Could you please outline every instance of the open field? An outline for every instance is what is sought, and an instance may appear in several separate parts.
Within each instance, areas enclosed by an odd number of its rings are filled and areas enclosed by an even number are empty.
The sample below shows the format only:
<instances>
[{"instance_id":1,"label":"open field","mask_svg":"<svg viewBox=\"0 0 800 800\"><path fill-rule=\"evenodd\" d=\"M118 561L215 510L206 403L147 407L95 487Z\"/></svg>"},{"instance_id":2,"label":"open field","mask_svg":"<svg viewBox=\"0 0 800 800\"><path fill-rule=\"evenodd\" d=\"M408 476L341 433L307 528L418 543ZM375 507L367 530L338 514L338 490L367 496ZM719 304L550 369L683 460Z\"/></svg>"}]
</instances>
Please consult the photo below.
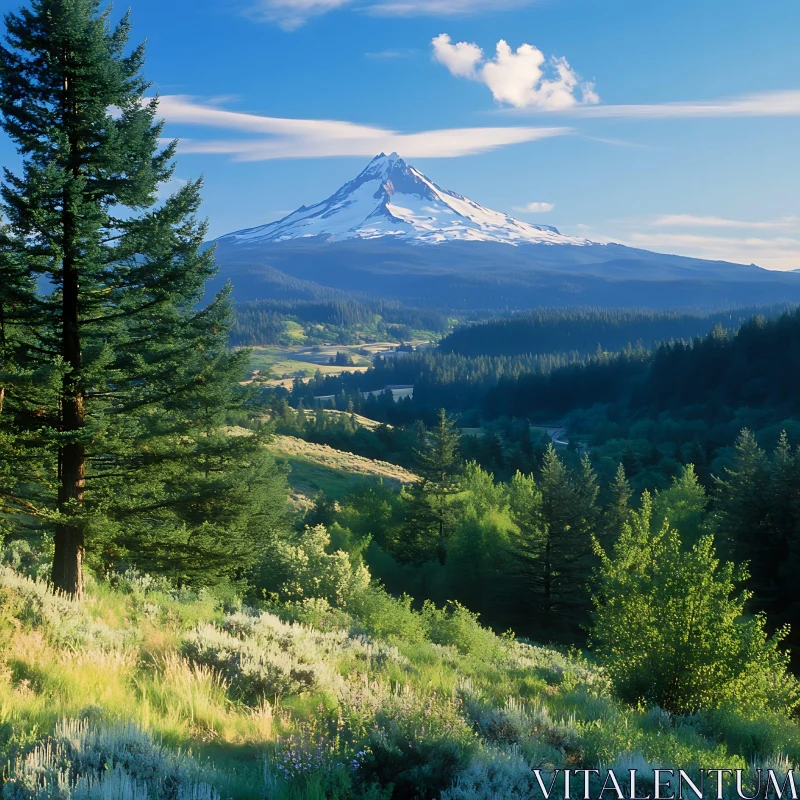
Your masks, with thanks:
<instances>
[{"instance_id":1,"label":"open field","mask_svg":"<svg viewBox=\"0 0 800 800\"><path fill-rule=\"evenodd\" d=\"M292 469L289 477L293 503L299 507L308 506L312 498L321 491L330 499L340 499L367 479L380 480L399 489L402 485L416 480L416 476L403 468L387 462L373 460L322 445L311 443L290 436L276 436L272 445L276 455L286 460Z\"/></svg>"},{"instance_id":2,"label":"open field","mask_svg":"<svg viewBox=\"0 0 800 800\"><path fill-rule=\"evenodd\" d=\"M302 328L298 325L292 331L294 338L298 340L298 345L288 347L276 345L256 346L251 348L251 363L254 374L270 374L269 384L275 386L281 385L289 389L296 376L307 380L318 370L324 375L339 375L346 372L361 372L369 368L376 354L393 354L398 343L386 342L378 342L366 344L305 346L301 344L303 336ZM329 363L339 352L347 352L354 362L352 366L333 365ZM416 347L428 344L426 340L416 340L411 343Z\"/></svg>"}]
</instances>

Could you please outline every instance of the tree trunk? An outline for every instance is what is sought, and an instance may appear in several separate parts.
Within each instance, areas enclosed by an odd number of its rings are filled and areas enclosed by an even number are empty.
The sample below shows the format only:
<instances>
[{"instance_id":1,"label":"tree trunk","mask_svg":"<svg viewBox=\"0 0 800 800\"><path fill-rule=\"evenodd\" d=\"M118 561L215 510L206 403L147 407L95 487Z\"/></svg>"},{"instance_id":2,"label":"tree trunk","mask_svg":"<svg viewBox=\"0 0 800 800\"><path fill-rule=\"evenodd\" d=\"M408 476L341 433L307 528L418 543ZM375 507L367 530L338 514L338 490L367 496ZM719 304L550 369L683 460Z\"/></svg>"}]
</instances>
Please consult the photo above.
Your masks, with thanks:
<instances>
[{"instance_id":1,"label":"tree trunk","mask_svg":"<svg viewBox=\"0 0 800 800\"><path fill-rule=\"evenodd\" d=\"M85 426L84 389L82 383L82 353L80 329L80 278L76 255L79 250L79 232L73 201L73 186L66 184L62 203L63 260L62 265L62 317L61 346L63 358L71 370L63 377L61 405L61 432L78 438ZM83 595L84 522L82 518L86 470L86 446L80 441L70 441L60 446L58 456L58 508L62 515L62 521L56 526L52 581L55 588L79 600ZM70 130L69 139L70 170L73 180L77 182L80 176L79 143ZM65 126L69 131L71 121L76 115L74 100L70 95L69 81L65 80Z\"/></svg>"},{"instance_id":2,"label":"tree trunk","mask_svg":"<svg viewBox=\"0 0 800 800\"><path fill-rule=\"evenodd\" d=\"M84 535L83 522L80 518L84 496L86 467L86 452L82 442L70 442L60 447L58 457L58 509L67 518L56 526L52 581L55 588L79 599L83 596L83 571ZM62 345L64 357L72 371L64 376L62 388L61 415L61 431L70 434L80 434L85 424L84 401L79 372L82 364L79 324L79 286L78 275L71 259L65 257L63 274Z\"/></svg>"}]
</instances>

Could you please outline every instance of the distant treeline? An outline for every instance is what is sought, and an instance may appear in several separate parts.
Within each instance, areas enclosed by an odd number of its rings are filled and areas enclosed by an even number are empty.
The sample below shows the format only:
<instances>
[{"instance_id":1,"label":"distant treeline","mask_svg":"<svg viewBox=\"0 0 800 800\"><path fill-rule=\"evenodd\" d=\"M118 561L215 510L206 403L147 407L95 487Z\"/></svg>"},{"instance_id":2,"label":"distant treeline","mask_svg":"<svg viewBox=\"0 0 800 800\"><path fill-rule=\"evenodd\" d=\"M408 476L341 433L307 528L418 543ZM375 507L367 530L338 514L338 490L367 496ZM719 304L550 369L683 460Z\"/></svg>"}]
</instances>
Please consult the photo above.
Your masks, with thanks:
<instances>
[{"instance_id":1,"label":"distant treeline","mask_svg":"<svg viewBox=\"0 0 800 800\"><path fill-rule=\"evenodd\" d=\"M318 376L307 384L296 384L291 393L291 404L311 404L315 396L332 395L340 397L343 404L351 398L359 409L370 411L360 399L360 392L374 391L390 385L414 385L413 414L401 404L382 404L372 410L374 418L399 423L415 418L432 419L440 408L460 412L477 411L482 407L487 393L502 380L514 380L523 375L544 375L555 369L579 362L581 358L578 353L571 353L501 357L482 356L471 358L431 348L414 352L403 357L377 358L374 367L365 373L345 374L333 377Z\"/></svg>"},{"instance_id":2,"label":"distant treeline","mask_svg":"<svg viewBox=\"0 0 800 800\"><path fill-rule=\"evenodd\" d=\"M772 409L788 415L800 411L800 309L772 319L756 316L747 321L735 332L727 331L719 324L706 336L688 343L680 341L662 345L654 350L632 348L617 354L600 354L581 363L546 374L529 374L503 379L486 396L484 411L487 417L562 414L577 408L588 408L595 404L615 404L627 414L649 410L656 415L665 412L700 419L718 419L725 414L725 409L742 408Z\"/></svg>"},{"instance_id":3,"label":"distant treeline","mask_svg":"<svg viewBox=\"0 0 800 800\"><path fill-rule=\"evenodd\" d=\"M599 348L605 351L619 351L629 345L640 345L649 348L658 343L681 339L689 340L708 333L717 323L729 328L737 327L754 315L775 316L789 309L788 304L778 306L741 308L707 314L624 309L605 309L539 308L514 316L495 319L473 325L460 327L442 340L440 346L443 352L452 352L467 356L510 356L575 351L592 356Z\"/></svg>"},{"instance_id":4,"label":"distant treeline","mask_svg":"<svg viewBox=\"0 0 800 800\"><path fill-rule=\"evenodd\" d=\"M409 338L414 330L444 333L450 326L448 316L433 309L408 308L398 303L367 298L361 299L341 296L332 298L309 300L281 300L269 299L237 304L236 324L231 334L231 345L261 345L282 343L285 332L285 322L290 320L311 325L321 325L331 329L345 331L371 327L376 333L383 331L393 334L393 338ZM393 326L396 330L389 331Z\"/></svg>"}]
</instances>

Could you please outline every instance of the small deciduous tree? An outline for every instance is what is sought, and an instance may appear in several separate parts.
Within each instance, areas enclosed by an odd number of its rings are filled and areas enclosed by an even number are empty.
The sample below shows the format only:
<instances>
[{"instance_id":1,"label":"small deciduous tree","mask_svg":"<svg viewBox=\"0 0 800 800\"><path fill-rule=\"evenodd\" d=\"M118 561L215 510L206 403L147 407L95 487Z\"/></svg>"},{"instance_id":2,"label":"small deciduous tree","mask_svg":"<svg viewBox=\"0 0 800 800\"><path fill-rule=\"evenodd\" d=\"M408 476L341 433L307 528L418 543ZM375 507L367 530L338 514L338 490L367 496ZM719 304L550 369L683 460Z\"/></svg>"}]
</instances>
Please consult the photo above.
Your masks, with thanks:
<instances>
[{"instance_id":1,"label":"small deciduous tree","mask_svg":"<svg viewBox=\"0 0 800 800\"><path fill-rule=\"evenodd\" d=\"M682 547L679 535L666 521L654 534L651 529L652 500L645 492L640 509L626 525L612 551L607 553L597 546L601 562L591 645L608 672L616 692L625 702L653 704L677 714L728 707L746 712L769 708L788 714L800 704L797 680L787 671L788 655L779 649L786 629L771 637L766 633L764 616L745 616L748 593L735 589L746 574L717 559L712 536L703 536L689 549Z\"/></svg>"}]
</instances>

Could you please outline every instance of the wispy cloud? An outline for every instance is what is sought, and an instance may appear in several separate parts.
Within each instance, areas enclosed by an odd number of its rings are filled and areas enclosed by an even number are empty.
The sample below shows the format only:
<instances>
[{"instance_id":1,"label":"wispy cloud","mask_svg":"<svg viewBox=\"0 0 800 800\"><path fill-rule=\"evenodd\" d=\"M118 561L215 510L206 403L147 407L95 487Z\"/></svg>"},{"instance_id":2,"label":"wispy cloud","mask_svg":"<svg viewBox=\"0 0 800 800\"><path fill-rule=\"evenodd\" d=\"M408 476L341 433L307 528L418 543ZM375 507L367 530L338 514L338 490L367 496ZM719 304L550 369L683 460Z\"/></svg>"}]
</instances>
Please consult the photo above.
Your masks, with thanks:
<instances>
[{"instance_id":1,"label":"wispy cloud","mask_svg":"<svg viewBox=\"0 0 800 800\"><path fill-rule=\"evenodd\" d=\"M681 233L632 233L628 237L618 240L631 246L715 260L730 261L736 263L754 263L769 269L782 270L800 269L800 238L788 237L763 238L759 237L733 237L711 236Z\"/></svg>"},{"instance_id":2,"label":"wispy cloud","mask_svg":"<svg viewBox=\"0 0 800 800\"><path fill-rule=\"evenodd\" d=\"M687 256L738 263L753 263L768 269L779 270L800 269L800 218L789 216L774 220L760 221L744 221L715 216L698 216L686 214L633 217L613 220L591 226L577 225L581 235L602 242L617 242L634 247ZM760 231L782 231L772 236L762 234L748 235L749 230Z\"/></svg>"},{"instance_id":3,"label":"wispy cloud","mask_svg":"<svg viewBox=\"0 0 800 800\"><path fill-rule=\"evenodd\" d=\"M248 17L258 22L275 23L285 30L293 30L299 28L310 18L350 5L352 0L259 0L248 7L245 12Z\"/></svg>"},{"instance_id":4,"label":"wispy cloud","mask_svg":"<svg viewBox=\"0 0 800 800\"><path fill-rule=\"evenodd\" d=\"M576 116L596 118L667 119L759 117L800 116L800 90L769 91L741 96L701 101L673 102L650 104L578 104L555 110ZM506 109L506 113L516 114L554 110L544 107L531 106L523 108Z\"/></svg>"},{"instance_id":5,"label":"wispy cloud","mask_svg":"<svg viewBox=\"0 0 800 800\"><path fill-rule=\"evenodd\" d=\"M181 138L179 148L182 153L226 155L237 161L260 161L274 159L343 156L372 156L381 151L389 152L396 151L409 158L442 157L456 157L484 152L508 145L534 141L570 133L571 129L563 127L525 127L517 126L443 129L409 133L335 120L293 119L270 117L230 111L198 102L189 96L165 96L160 99L159 110L168 122L256 135L222 139Z\"/></svg>"},{"instance_id":6,"label":"wispy cloud","mask_svg":"<svg viewBox=\"0 0 800 800\"><path fill-rule=\"evenodd\" d=\"M400 50L387 50L371 52L367 52L364 54L366 58L374 60L388 60L390 61L410 58L418 54L419 51L415 49L402 49Z\"/></svg>"},{"instance_id":7,"label":"wispy cloud","mask_svg":"<svg viewBox=\"0 0 800 800\"><path fill-rule=\"evenodd\" d=\"M759 221L749 221L724 218L713 216L698 216L686 214L679 214L675 215L662 215L655 218L651 224L658 227L683 228L718 228L764 230L772 230L783 229L787 230L800 229L800 219L793 216L785 217L777 220Z\"/></svg>"},{"instance_id":8,"label":"wispy cloud","mask_svg":"<svg viewBox=\"0 0 800 800\"><path fill-rule=\"evenodd\" d=\"M531 214L540 213L544 213L552 211L555 208L554 204L546 202L530 202L523 206L513 208L514 212Z\"/></svg>"},{"instance_id":9,"label":"wispy cloud","mask_svg":"<svg viewBox=\"0 0 800 800\"><path fill-rule=\"evenodd\" d=\"M453 44L450 35L443 33L431 40L434 58L446 67L452 75L480 82L489 88L496 102L513 106L518 109L536 109L549 111L569 109L582 104L594 104L600 101L593 84L582 81L564 57L553 57L548 60L542 51L530 44L522 44L515 51L503 40L498 41L494 58L487 59L482 49L476 43L460 42Z\"/></svg>"},{"instance_id":10,"label":"wispy cloud","mask_svg":"<svg viewBox=\"0 0 800 800\"><path fill-rule=\"evenodd\" d=\"M338 9L349 7L378 16L431 16L450 17L471 15L500 10L506 8L516 8L534 4L538 0L369 0L364 3L359 3L354 0L256 0L247 7L246 13L250 18L260 22L274 23L287 30L293 30L303 25L311 18Z\"/></svg>"}]
</instances>

